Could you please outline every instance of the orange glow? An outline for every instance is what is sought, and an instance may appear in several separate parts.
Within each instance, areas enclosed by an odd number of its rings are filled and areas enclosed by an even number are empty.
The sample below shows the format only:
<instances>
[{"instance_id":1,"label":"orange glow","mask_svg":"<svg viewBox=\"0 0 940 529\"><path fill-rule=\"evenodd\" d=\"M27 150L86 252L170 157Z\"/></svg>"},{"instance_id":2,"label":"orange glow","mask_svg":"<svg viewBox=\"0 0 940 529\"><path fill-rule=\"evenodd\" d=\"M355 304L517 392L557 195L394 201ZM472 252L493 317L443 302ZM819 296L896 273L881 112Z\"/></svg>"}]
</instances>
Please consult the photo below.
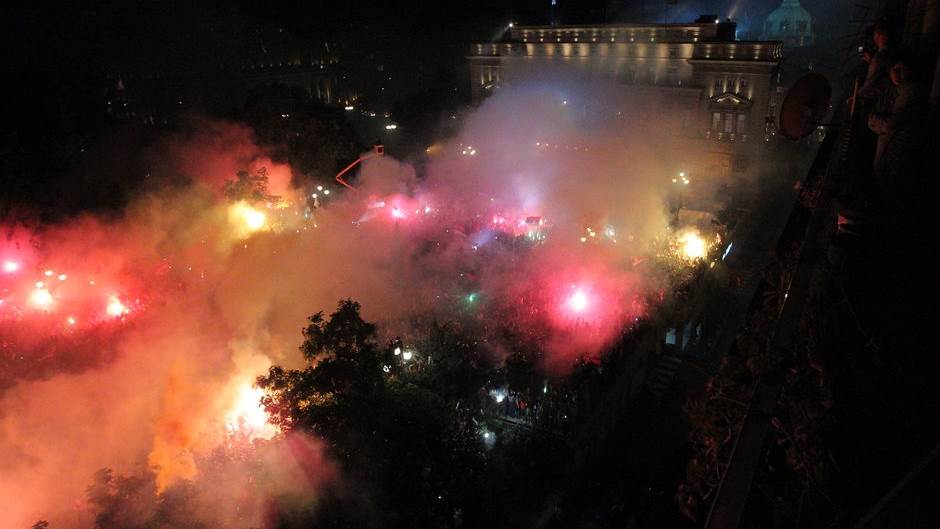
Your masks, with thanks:
<instances>
[{"instance_id":1,"label":"orange glow","mask_svg":"<svg viewBox=\"0 0 940 529\"><path fill-rule=\"evenodd\" d=\"M238 388L233 405L225 415L226 428L232 433L240 431L247 434L252 438L271 438L276 432L276 428L268 422L268 418L261 403L261 399L264 394L263 390L244 384Z\"/></svg>"},{"instance_id":2,"label":"orange glow","mask_svg":"<svg viewBox=\"0 0 940 529\"><path fill-rule=\"evenodd\" d=\"M267 217L265 213L254 208L244 202L238 202L230 206L229 211L230 220L236 224L240 237L246 237L265 228L267 221Z\"/></svg>"}]
</instances>

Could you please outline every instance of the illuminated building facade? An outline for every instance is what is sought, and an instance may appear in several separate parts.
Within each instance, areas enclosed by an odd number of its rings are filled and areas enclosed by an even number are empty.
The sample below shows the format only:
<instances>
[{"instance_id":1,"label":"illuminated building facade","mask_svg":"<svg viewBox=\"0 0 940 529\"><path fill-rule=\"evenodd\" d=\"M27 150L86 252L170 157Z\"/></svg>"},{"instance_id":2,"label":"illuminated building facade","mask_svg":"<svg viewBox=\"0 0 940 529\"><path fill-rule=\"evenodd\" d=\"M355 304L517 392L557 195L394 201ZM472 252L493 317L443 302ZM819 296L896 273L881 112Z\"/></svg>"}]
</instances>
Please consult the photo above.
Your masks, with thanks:
<instances>
[{"instance_id":1,"label":"illuminated building facade","mask_svg":"<svg viewBox=\"0 0 940 529\"><path fill-rule=\"evenodd\" d=\"M479 103L502 86L511 85L541 71L569 68L570 73L614 88L609 106L623 105L625 109L641 100L646 108L659 109L661 115L673 118L660 131L679 141L682 147L697 152L695 167L688 167L698 175L722 180L737 172L744 172L763 146L776 112L776 73L782 57L782 43L778 41L739 41L735 39L736 24L709 16L689 24L632 24L573 26L513 26L502 42L471 45L469 57L473 101Z\"/></svg>"}]
</instances>

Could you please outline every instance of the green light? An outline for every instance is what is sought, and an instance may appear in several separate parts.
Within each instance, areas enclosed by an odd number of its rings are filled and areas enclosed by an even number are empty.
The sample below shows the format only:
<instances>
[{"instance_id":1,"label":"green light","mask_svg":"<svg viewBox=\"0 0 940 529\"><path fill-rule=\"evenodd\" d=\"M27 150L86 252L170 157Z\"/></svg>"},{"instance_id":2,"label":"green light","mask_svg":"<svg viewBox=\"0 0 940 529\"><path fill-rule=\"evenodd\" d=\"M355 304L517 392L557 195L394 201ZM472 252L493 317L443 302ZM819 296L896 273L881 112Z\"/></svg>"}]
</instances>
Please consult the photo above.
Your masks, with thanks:
<instances>
[{"instance_id":1,"label":"green light","mask_svg":"<svg viewBox=\"0 0 940 529\"><path fill-rule=\"evenodd\" d=\"M467 295L466 298L469 303L473 303L474 302L476 298L476 294L475 293L471 293Z\"/></svg>"}]
</instances>

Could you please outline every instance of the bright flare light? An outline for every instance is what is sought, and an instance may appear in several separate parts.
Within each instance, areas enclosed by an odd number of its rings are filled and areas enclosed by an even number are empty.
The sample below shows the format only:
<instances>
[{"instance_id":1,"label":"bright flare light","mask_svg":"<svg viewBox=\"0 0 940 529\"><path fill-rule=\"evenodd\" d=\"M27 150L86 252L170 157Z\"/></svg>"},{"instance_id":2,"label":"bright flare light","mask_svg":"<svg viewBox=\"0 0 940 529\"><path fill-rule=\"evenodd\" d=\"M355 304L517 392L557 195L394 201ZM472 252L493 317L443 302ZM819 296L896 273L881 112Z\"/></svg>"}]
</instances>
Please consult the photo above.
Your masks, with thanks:
<instances>
[{"instance_id":1,"label":"bright flare light","mask_svg":"<svg viewBox=\"0 0 940 529\"><path fill-rule=\"evenodd\" d=\"M230 209L230 215L233 220L240 223L247 233L252 233L260 230L264 228L267 220L264 212L255 209L242 201L232 205Z\"/></svg>"},{"instance_id":2,"label":"bright flare light","mask_svg":"<svg viewBox=\"0 0 940 529\"><path fill-rule=\"evenodd\" d=\"M17 262L10 260L6 260L3 264L3 271L6 273L13 273L19 270L20 266Z\"/></svg>"},{"instance_id":3,"label":"bright flare light","mask_svg":"<svg viewBox=\"0 0 940 529\"><path fill-rule=\"evenodd\" d=\"M107 315L114 317L119 317L129 312L128 308L123 304L117 296L111 296L108 301L106 309Z\"/></svg>"},{"instance_id":4,"label":"bright flare light","mask_svg":"<svg viewBox=\"0 0 940 529\"><path fill-rule=\"evenodd\" d=\"M270 439L276 432L275 427L268 422L268 418L261 403L264 393L262 389L245 384L239 388L232 407L225 415L225 422L227 429L231 432L242 431L249 434L253 438L261 437Z\"/></svg>"},{"instance_id":5,"label":"bright flare light","mask_svg":"<svg viewBox=\"0 0 940 529\"><path fill-rule=\"evenodd\" d=\"M244 212L244 219L247 227L253 231L261 229L264 225L266 218L264 213L254 210L249 209Z\"/></svg>"},{"instance_id":6,"label":"bright flare light","mask_svg":"<svg viewBox=\"0 0 940 529\"><path fill-rule=\"evenodd\" d=\"M567 305L569 309L575 312L583 312L587 308L588 302L588 298L586 294L581 290L577 290L572 296L568 298Z\"/></svg>"},{"instance_id":7,"label":"bright flare light","mask_svg":"<svg viewBox=\"0 0 940 529\"><path fill-rule=\"evenodd\" d=\"M682 239L680 239L682 250L685 256L690 259L699 259L705 257L707 248L705 240L697 234L691 232L684 235Z\"/></svg>"},{"instance_id":8,"label":"bright flare light","mask_svg":"<svg viewBox=\"0 0 940 529\"><path fill-rule=\"evenodd\" d=\"M51 294L46 290L38 287L30 296L30 301L32 305L39 309L46 310L50 308L54 300Z\"/></svg>"}]
</instances>

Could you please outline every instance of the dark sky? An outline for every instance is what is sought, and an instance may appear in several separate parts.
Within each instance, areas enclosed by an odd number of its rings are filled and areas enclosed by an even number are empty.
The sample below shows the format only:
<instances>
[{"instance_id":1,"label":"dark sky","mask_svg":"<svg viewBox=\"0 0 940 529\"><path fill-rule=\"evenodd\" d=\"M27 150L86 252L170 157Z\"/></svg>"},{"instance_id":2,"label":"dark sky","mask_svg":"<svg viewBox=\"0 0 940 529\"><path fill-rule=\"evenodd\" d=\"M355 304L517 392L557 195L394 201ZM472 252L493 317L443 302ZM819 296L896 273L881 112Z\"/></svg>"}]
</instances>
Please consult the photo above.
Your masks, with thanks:
<instances>
[{"instance_id":1,"label":"dark sky","mask_svg":"<svg viewBox=\"0 0 940 529\"><path fill-rule=\"evenodd\" d=\"M428 46L448 51L464 47L469 42L498 35L499 27L510 20L526 23L545 23L552 17L559 22L573 23L622 18L653 18L690 19L700 13L736 14L743 24L759 23L779 2L775 0L685 0L667 9L664 1L559 0L553 12L549 0L417 1L386 2L379 7L370 2L241 1L223 4L170 0L159 2L83 1L64 7L24 2L13 8L5 36L10 59L6 68L22 71L30 69L95 73L132 68L201 68L208 64L219 64L252 43L252 31L261 28L282 28L303 39L327 38L344 41L348 46L375 49L415 57L436 54ZM847 13L832 13L831 3L820 0L804 0L804 6L826 23L846 17Z\"/></svg>"}]
</instances>

